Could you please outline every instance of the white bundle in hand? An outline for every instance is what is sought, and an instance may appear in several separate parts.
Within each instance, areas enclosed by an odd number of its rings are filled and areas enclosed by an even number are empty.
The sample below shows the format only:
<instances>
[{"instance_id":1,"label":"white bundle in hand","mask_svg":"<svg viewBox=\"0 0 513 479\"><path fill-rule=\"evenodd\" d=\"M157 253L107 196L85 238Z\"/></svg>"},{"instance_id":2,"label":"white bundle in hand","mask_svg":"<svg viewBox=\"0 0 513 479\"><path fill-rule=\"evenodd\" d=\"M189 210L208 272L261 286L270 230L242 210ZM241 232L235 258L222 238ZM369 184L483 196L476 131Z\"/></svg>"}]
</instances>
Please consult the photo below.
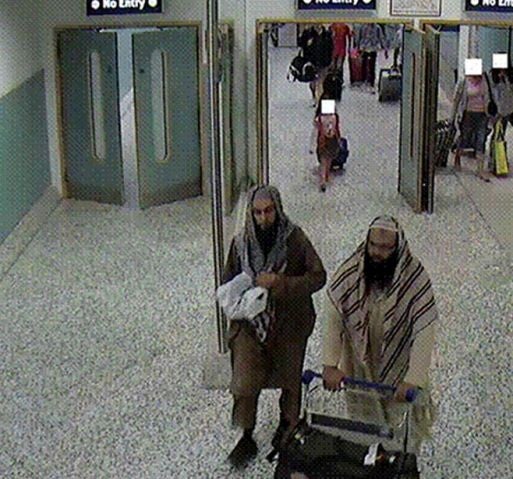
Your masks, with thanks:
<instances>
[{"instance_id":1,"label":"white bundle in hand","mask_svg":"<svg viewBox=\"0 0 513 479\"><path fill-rule=\"evenodd\" d=\"M219 287L216 293L217 299L227 318L231 320L242 319L252 319L265 310L267 305L268 293L267 289L259 287L253 287L251 277L243 272L235 277L229 282Z\"/></svg>"}]
</instances>

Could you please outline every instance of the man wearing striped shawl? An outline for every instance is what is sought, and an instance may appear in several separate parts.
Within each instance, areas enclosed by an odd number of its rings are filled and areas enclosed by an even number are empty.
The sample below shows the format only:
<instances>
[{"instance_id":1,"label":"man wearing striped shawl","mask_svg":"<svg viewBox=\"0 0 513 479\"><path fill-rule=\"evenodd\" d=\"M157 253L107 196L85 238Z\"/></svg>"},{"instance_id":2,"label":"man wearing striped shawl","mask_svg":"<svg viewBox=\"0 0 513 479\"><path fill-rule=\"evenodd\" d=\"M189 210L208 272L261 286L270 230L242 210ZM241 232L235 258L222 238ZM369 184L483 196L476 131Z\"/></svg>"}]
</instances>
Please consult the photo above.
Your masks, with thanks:
<instances>
[{"instance_id":1,"label":"man wearing striped shawl","mask_svg":"<svg viewBox=\"0 0 513 479\"><path fill-rule=\"evenodd\" d=\"M314 248L302 229L292 223L284 213L278 189L270 186L254 187L249 193L244 230L232 241L224 274L223 284L243 272L253 278L254 285L269 289L269 300L266 311L251 320L232 320L228 332L228 342L232 357L232 379L230 388L234 397L233 424L244 429L244 435L229 456L229 461L236 467L243 467L257 454L257 447L252 435L256 420L258 399L261 390L265 388L280 388L282 392L280 399L280 424L272 442L277 446L298 420L300 412L301 390L301 377L307 341L313 330L315 319L315 312L311 296L326 284L326 274L323 265Z\"/></svg>"},{"instance_id":2,"label":"man wearing striped shawl","mask_svg":"<svg viewBox=\"0 0 513 479\"><path fill-rule=\"evenodd\" d=\"M324 384L328 390L338 390L345 375L396 386L397 390L393 401L356 400L348 395L349 414L369 422L382 421L397 425L404 410L400 403L405 401L406 391L412 387L419 387L424 390L425 401L414 407L412 439L414 451L418 449L422 440L428 436L434 413L429 392L428 374L434 342L435 324L438 317L431 283L427 273L418 259L412 255L402 229L393 217L384 216L377 218L371 223L366 241L360 245L354 254L340 266L328 286L327 314L328 318L324 344Z\"/></svg>"}]
</instances>

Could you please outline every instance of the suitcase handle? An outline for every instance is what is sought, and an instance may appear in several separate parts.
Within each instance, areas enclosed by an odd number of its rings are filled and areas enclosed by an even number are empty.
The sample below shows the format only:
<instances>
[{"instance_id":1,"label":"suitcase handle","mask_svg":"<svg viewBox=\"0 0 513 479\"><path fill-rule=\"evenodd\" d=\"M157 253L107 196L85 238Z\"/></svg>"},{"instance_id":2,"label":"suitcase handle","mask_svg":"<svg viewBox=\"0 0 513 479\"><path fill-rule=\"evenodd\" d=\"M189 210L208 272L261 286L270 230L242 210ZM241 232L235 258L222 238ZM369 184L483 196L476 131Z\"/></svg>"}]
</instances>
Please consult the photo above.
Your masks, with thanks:
<instances>
[{"instance_id":1,"label":"suitcase handle","mask_svg":"<svg viewBox=\"0 0 513 479\"><path fill-rule=\"evenodd\" d=\"M384 392L390 392L394 393L398 389L391 385L387 385L348 377L344 377L342 382L346 385L360 386L369 389L373 389ZM312 370L305 370L302 376L302 382L304 385L308 385L317 378L322 378L322 374L316 372ZM417 388L409 388L406 393L406 401L410 403L415 401L419 392Z\"/></svg>"}]
</instances>

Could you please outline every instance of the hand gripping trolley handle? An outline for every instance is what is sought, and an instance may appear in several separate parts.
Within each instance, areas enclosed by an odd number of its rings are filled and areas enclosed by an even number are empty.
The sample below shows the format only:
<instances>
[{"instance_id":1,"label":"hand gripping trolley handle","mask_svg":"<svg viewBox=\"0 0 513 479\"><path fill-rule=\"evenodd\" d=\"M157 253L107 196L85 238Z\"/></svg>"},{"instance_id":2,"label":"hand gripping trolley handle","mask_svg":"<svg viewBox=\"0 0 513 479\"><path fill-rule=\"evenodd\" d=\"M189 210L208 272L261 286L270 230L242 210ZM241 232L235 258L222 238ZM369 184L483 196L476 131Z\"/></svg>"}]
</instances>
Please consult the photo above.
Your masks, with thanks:
<instances>
[{"instance_id":1,"label":"hand gripping trolley handle","mask_svg":"<svg viewBox=\"0 0 513 479\"><path fill-rule=\"evenodd\" d=\"M304 386L304 404L305 418L309 426L332 427L336 429L371 435L386 439L395 439L395 431L388 425L376 425L325 414L314 410L312 406L313 393L321 387L319 384L313 385L315 381L322 378L322 374L316 372L311 370L307 370L303 373L302 382ZM368 394L374 392L380 396L387 399L392 398L397 389L395 386L372 382L360 379L345 377L342 382L342 390L347 392L352 391L358 391L364 394ZM405 454L408 448L408 444L411 427L412 407L423 399L420 388L412 388L406 391L406 400L408 407L401 423L405 426L402 449Z\"/></svg>"}]
</instances>

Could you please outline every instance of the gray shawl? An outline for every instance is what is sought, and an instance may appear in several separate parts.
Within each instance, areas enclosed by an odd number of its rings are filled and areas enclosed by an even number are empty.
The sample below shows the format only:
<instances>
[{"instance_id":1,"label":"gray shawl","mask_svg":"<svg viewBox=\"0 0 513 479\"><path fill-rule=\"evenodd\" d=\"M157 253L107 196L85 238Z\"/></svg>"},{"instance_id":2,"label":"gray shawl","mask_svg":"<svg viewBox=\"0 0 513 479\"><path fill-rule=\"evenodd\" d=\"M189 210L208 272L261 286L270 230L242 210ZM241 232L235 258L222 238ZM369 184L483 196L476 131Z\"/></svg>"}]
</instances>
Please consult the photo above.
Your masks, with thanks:
<instances>
[{"instance_id":1,"label":"gray shawl","mask_svg":"<svg viewBox=\"0 0 513 479\"><path fill-rule=\"evenodd\" d=\"M245 225L243 231L237 236L237 249L241 262L241 269L254 280L261 272L283 272L286 267L287 248L286 243L288 238L296 227L284 213L279 191L274 186L255 186L248 192ZM253 214L253 203L256 193L263 190L272 198L276 211L277 232L275 242L266 259L260 245L256 232L256 226ZM266 311L252 320L252 324L255 328L260 341L265 342L273 316L273 306L270 302Z\"/></svg>"}]
</instances>

